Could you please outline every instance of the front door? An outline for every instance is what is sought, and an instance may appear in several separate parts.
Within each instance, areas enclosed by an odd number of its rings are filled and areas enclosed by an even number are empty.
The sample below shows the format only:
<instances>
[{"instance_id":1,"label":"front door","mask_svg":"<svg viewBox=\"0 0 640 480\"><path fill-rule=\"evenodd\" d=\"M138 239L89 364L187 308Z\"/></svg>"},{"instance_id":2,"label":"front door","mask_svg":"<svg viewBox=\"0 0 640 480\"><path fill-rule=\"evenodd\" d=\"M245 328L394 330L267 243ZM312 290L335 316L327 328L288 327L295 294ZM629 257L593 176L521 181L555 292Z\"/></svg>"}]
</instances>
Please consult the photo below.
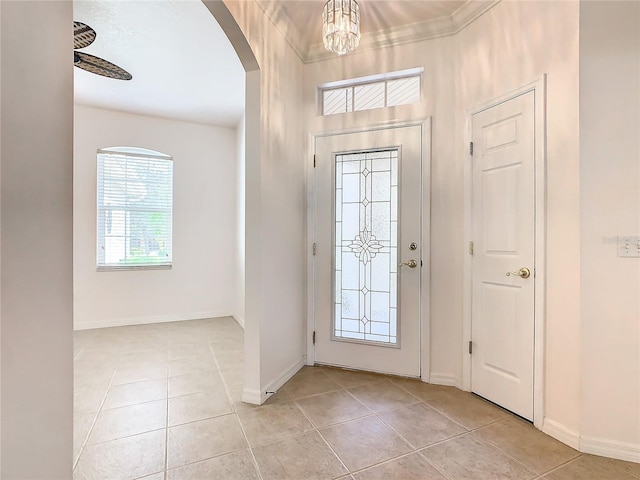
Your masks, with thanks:
<instances>
[{"instance_id":1,"label":"front door","mask_svg":"<svg viewBox=\"0 0 640 480\"><path fill-rule=\"evenodd\" d=\"M474 244L472 267L472 342L471 385L472 391L529 420L533 420L534 318L535 189L535 151L534 92L530 91L472 116L473 150L472 167L472 237Z\"/></svg>"},{"instance_id":2,"label":"front door","mask_svg":"<svg viewBox=\"0 0 640 480\"><path fill-rule=\"evenodd\" d=\"M316 139L316 253L314 264L315 302L315 363L416 377L420 375L420 338L421 226L422 126L412 126L365 132L320 137Z\"/></svg>"}]
</instances>

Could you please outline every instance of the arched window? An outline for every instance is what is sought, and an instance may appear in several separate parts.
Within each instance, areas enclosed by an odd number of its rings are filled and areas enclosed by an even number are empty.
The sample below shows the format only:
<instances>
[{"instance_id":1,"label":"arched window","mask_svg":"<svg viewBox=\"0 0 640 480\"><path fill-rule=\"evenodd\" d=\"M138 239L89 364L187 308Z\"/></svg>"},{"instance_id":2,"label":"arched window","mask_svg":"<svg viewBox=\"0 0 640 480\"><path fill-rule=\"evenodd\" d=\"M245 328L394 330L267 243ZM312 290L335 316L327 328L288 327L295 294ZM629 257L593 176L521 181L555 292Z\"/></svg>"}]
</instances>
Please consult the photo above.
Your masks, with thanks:
<instances>
[{"instance_id":1,"label":"arched window","mask_svg":"<svg viewBox=\"0 0 640 480\"><path fill-rule=\"evenodd\" d=\"M97 150L97 269L170 268L172 263L173 157L162 153L137 147L113 147Z\"/></svg>"}]
</instances>

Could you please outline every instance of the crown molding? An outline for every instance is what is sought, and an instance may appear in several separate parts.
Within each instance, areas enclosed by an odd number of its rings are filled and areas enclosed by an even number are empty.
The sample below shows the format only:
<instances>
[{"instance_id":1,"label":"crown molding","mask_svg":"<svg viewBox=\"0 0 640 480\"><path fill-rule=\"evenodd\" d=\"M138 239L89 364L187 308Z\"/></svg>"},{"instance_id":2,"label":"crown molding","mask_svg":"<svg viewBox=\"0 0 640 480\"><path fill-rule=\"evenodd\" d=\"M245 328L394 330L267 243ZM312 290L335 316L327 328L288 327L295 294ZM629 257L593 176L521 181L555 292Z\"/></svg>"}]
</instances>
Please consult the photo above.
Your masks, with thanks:
<instances>
[{"instance_id":1,"label":"crown molding","mask_svg":"<svg viewBox=\"0 0 640 480\"><path fill-rule=\"evenodd\" d=\"M361 39L358 51L372 50L433 39L456 34L502 0L469 0L451 15L423 22L400 26L385 30L369 33ZM314 43L308 47L306 55L300 57L304 63L311 63L335 58L335 54L326 51L321 43Z\"/></svg>"},{"instance_id":2,"label":"crown molding","mask_svg":"<svg viewBox=\"0 0 640 480\"><path fill-rule=\"evenodd\" d=\"M451 15L416 23L368 33L362 37L358 51L372 50L433 39L456 34L502 0L469 0ZM335 58L335 54L325 50L321 42L310 44L299 28L296 27L283 9L277 7L277 3L265 0L255 0L258 6L281 34L304 64Z\"/></svg>"}]
</instances>

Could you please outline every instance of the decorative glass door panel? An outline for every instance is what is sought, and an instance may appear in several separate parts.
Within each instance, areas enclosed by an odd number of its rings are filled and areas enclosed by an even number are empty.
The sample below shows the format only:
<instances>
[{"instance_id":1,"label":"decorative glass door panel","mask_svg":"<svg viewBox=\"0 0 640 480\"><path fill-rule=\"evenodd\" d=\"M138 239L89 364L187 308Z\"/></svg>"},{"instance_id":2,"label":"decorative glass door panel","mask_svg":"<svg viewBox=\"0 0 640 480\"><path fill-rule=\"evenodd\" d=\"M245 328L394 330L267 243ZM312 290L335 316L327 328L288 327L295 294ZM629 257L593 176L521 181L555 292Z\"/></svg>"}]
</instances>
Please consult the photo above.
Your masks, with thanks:
<instances>
[{"instance_id":1,"label":"decorative glass door panel","mask_svg":"<svg viewBox=\"0 0 640 480\"><path fill-rule=\"evenodd\" d=\"M420 325L422 164L422 126L410 126L347 134L340 134L316 138L315 199L315 252L313 267L315 349L311 353L316 363L415 377L420 376L420 356L421 334Z\"/></svg>"},{"instance_id":2,"label":"decorative glass door panel","mask_svg":"<svg viewBox=\"0 0 640 480\"><path fill-rule=\"evenodd\" d=\"M378 342L390 345L398 345L397 257L398 233L398 148L387 150L335 155L335 208L334 212L335 248L334 266L335 300L333 331L333 339L347 339L354 341Z\"/></svg>"}]
</instances>

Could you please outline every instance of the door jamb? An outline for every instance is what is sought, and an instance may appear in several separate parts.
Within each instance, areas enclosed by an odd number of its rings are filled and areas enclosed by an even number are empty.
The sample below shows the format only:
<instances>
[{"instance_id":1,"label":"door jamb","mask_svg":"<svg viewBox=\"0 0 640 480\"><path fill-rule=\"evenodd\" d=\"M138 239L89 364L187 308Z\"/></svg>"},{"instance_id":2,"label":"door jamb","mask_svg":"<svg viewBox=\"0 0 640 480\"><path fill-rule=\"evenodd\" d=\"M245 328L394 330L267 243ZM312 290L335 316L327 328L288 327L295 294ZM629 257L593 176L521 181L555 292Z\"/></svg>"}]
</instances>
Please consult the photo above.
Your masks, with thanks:
<instances>
[{"instance_id":1,"label":"door jamb","mask_svg":"<svg viewBox=\"0 0 640 480\"><path fill-rule=\"evenodd\" d=\"M307 170L307 186L306 190L307 208L307 222L306 229L308 242L307 251L307 294L306 353L305 364L310 366L315 364L315 348L312 338L312 333L315 328L315 258L313 254L313 247L316 237L315 225L316 221L316 176L313 164L316 147L316 140L321 137L343 134L363 133L373 131L416 126L420 126L422 130L421 161L422 189L421 230L423 248L421 258L423 262L420 284L420 296L421 302L420 309L421 325L420 364L421 373L420 377L423 382L429 382L430 363L430 222L431 198L430 194L431 178L431 117L416 120L384 122L358 128L308 133L308 149L311 162L310 166Z\"/></svg>"},{"instance_id":2,"label":"door jamb","mask_svg":"<svg viewBox=\"0 0 640 480\"><path fill-rule=\"evenodd\" d=\"M476 114L528 92L534 91L534 114L535 136L534 140L535 172L535 204L534 303L534 398L533 424L541 430L544 417L544 363L546 296L546 73L538 79L504 95L491 99L466 112L467 127L465 135L467 146L472 140L472 116ZM463 321L463 329L462 390L471 391L471 357L468 353L468 343L471 339L472 275L472 263L471 255L465 255L464 262ZM472 157L467 149L464 167L464 248L466 253L472 235Z\"/></svg>"}]
</instances>

